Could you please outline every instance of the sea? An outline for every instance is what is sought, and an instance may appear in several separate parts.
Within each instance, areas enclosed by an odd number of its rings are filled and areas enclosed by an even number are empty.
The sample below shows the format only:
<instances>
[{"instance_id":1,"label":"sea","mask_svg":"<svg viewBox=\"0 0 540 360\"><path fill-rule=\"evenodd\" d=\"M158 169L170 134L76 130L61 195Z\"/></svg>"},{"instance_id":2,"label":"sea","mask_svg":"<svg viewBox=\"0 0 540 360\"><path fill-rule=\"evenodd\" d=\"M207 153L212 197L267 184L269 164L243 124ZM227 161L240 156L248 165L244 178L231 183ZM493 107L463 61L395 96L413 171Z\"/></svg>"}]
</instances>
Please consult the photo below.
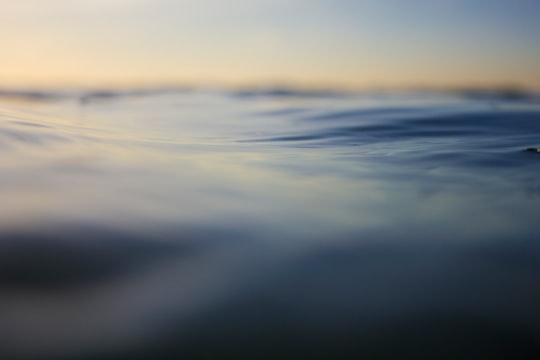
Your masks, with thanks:
<instances>
[{"instance_id":1,"label":"sea","mask_svg":"<svg viewBox=\"0 0 540 360\"><path fill-rule=\"evenodd\" d=\"M410 359L540 359L540 151L540 94L513 91L470 90L466 91L354 91L277 88L162 88L132 89L0 90L0 359Z\"/></svg>"}]
</instances>

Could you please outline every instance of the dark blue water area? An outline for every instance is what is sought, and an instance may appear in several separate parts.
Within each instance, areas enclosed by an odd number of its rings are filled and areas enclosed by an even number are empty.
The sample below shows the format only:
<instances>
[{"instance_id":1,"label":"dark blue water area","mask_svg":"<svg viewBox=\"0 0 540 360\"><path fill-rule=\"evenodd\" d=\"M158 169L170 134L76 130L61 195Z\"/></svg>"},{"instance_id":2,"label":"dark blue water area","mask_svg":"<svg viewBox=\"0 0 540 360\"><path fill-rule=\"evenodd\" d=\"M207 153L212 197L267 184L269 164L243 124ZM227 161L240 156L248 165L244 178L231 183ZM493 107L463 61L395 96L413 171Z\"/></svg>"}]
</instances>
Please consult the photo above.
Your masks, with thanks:
<instances>
[{"instance_id":1,"label":"dark blue water area","mask_svg":"<svg viewBox=\"0 0 540 360\"><path fill-rule=\"evenodd\" d=\"M174 89L31 92L0 92L0 358L5 359L540 359L540 236L540 153L526 149L540 147L540 104L534 95L486 93L419 93L304 91L278 88L227 91L220 89Z\"/></svg>"}]
</instances>

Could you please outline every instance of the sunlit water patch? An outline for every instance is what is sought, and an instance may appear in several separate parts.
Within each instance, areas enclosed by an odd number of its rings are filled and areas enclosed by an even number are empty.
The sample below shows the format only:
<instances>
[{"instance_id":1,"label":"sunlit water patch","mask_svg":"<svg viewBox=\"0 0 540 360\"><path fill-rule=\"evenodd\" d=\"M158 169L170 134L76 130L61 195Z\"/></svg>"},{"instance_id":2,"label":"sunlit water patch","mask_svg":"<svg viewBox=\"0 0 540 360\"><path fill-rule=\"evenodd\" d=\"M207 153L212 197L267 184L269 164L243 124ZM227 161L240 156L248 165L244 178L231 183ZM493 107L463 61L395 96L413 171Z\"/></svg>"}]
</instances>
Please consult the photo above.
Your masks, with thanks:
<instances>
[{"instance_id":1,"label":"sunlit water patch","mask_svg":"<svg viewBox=\"0 0 540 360\"><path fill-rule=\"evenodd\" d=\"M151 91L0 92L0 303L0 357L5 358L50 359L67 358L256 358L477 359L535 358L540 355L540 211L540 154L523 150L540 146L540 104L535 97L519 98L482 94L301 92L279 89L244 91L167 89Z\"/></svg>"}]
</instances>

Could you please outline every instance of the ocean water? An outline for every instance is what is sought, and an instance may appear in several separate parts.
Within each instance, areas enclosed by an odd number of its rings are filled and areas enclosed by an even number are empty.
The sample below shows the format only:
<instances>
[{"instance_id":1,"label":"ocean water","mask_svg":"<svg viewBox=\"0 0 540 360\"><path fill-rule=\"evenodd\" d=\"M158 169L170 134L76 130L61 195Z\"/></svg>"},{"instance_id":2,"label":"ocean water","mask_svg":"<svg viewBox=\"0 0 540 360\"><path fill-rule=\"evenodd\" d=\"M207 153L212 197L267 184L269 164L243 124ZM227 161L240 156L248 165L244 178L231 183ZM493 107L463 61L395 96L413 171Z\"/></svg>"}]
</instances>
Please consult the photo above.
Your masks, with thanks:
<instances>
[{"instance_id":1,"label":"ocean water","mask_svg":"<svg viewBox=\"0 0 540 360\"><path fill-rule=\"evenodd\" d=\"M524 149L540 147L540 97L510 93L365 92L301 91L282 89L223 90L219 89L161 89L129 91L0 91L0 358L5 359L488 359L540 359L540 153Z\"/></svg>"}]
</instances>

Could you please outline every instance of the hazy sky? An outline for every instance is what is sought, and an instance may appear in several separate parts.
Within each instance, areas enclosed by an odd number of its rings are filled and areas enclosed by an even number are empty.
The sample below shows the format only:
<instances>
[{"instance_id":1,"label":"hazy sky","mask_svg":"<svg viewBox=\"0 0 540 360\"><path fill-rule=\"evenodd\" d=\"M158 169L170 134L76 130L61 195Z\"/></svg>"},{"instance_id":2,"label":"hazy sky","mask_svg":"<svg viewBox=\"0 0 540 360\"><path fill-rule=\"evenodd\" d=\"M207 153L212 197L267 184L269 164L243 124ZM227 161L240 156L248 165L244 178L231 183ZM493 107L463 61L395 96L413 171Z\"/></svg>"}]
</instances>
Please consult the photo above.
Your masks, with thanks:
<instances>
[{"instance_id":1,"label":"hazy sky","mask_svg":"<svg viewBox=\"0 0 540 360\"><path fill-rule=\"evenodd\" d=\"M0 0L0 85L57 83L92 84L152 82L229 83L296 83L308 85L401 86L519 85L540 88L540 0L15 0Z\"/></svg>"}]
</instances>

